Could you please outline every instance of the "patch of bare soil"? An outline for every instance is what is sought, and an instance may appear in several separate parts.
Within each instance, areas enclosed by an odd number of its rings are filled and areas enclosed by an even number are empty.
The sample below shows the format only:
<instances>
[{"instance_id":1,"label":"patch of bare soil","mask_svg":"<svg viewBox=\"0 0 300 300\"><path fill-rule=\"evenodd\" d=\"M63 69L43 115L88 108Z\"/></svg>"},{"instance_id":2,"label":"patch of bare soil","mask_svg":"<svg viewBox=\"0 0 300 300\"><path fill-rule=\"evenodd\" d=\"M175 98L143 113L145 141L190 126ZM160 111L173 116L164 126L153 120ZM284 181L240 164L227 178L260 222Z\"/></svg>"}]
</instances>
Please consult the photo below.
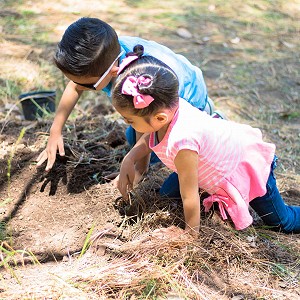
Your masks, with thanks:
<instances>
[{"instance_id":1,"label":"patch of bare soil","mask_svg":"<svg viewBox=\"0 0 300 300\"><path fill-rule=\"evenodd\" d=\"M46 131L50 124L39 123L27 130L21 143L15 149L11 148L9 153L1 160L1 175L0 179L1 189L1 201L10 202L5 206L1 208L2 221L7 223L7 232L13 240L13 247L17 249L26 249L33 252L39 260L59 259L68 254L80 251L87 234L92 227L100 228L108 223L118 225L121 221L121 217L118 211L113 206L117 194L116 190L104 177L118 170L118 165L126 151L124 128L117 123L107 120L95 110L95 115L78 120L80 125L69 128L71 134L65 144L66 156L61 158L58 154L56 162L52 170L46 173L43 166L37 170L33 162L42 148L38 145L43 141L43 134L38 138L36 133ZM5 126L1 136L1 142L6 144L8 149L26 124L19 122L11 122ZM7 171L10 151L16 151L11 161L11 176L8 183Z\"/></svg>"}]
</instances>

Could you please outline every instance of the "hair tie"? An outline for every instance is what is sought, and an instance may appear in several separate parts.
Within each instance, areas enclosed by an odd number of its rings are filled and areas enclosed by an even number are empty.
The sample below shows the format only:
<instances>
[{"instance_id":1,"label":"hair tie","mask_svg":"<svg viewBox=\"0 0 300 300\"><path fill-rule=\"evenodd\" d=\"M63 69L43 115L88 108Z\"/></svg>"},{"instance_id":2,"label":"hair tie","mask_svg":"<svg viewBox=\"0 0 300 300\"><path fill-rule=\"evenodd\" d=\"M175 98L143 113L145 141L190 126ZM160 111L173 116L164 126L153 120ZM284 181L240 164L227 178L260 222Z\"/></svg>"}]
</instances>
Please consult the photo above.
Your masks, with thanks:
<instances>
[{"instance_id":1,"label":"hair tie","mask_svg":"<svg viewBox=\"0 0 300 300\"><path fill-rule=\"evenodd\" d=\"M133 61L138 59L138 56L136 55L131 55L133 56L128 56L124 58L119 66L119 71L118 69L117 75L119 75L124 69L126 67Z\"/></svg>"},{"instance_id":2,"label":"hair tie","mask_svg":"<svg viewBox=\"0 0 300 300\"><path fill-rule=\"evenodd\" d=\"M143 76L141 76L137 78L133 76L128 76L124 82L122 88L122 94L129 95L133 96L133 103L135 108L137 109L141 109L149 106L149 104L155 99L151 96L146 94L141 94L138 90L138 84L142 84L147 85L151 82L151 79Z\"/></svg>"}]
</instances>

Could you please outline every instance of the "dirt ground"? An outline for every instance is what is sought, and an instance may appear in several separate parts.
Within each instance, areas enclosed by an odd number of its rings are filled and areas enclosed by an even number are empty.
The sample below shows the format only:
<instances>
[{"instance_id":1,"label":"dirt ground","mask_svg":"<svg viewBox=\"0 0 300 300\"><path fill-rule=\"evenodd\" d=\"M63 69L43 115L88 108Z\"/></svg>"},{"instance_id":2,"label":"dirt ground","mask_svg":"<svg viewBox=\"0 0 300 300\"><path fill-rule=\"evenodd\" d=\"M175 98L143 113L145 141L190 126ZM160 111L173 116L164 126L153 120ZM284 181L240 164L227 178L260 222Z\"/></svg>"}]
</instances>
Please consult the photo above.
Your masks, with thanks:
<instances>
[{"instance_id":1,"label":"dirt ground","mask_svg":"<svg viewBox=\"0 0 300 300\"><path fill-rule=\"evenodd\" d=\"M33 256L40 263L48 263L46 267L36 266L16 270L18 280L12 274L4 273L1 288L1 299L26 299L31 296L35 299L49 299L49 290L52 297L60 297L65 294L68 299L93 299L85 293L78 297L78 291L73 295L72 290L64 287L52 286L52 279L48 272L53 268L60 274L65 267L74 270L75 265L69 263L73 256L77 257L81 252L90 232L97 236L97 232L108 230L109 234L100 240L102 244L105 240L112 242L130 240L130 234L123 228L135 222L142 214L153 213L160 209L170 208L171 204L154 204L157 200L156 191L169 172L161 166L154 166L147 176L152 177L151 182L142 192L144 197L148 197L149 203L137 201L130 206L121 199L119 193L106 176L118 171L120 162L128 150L124 133L126 126L120 119L114 120L114 108L108 104L93 108L93 113L83 117L73 124L69 124L65 142L66 156L61 158L58 154L54 168L48 173L44 172L45 164L37 169L35 165L35 160L39 152L44 148L51 122L42 120L34 122L22 121L11 121L3 127L0 143L7 145L3 150L3 156L15 152L11 164L11 179L7 179L8 159L1 159L1 199L8 203L0 208L1 220L6 224L6 233L10 238L12 249L24 249L28 252L15 256L15 263L22 265L33 262ZM111 255L104 256L105 249L94 246L92 254L85 255L85 265L106 264ZM159 216L152 229L176 223L176 216ZM27 128L21 143L13 145L13 141L23 127ZM182 224L182 216L179 212L177 224ZM32 278L33 282L28 283L28 278ZM23 284L18 284L19 279ZM146 177L144 181L150 181ZM80 262L78 269L82 267Z\"/></svg>"},{"instance_id":2,"label":"dirt ground","mask_svg":"<svg viewBox=\"0 0 300 300\"><path fill-rule=\"evenodd\" d=\"M174 225L182 226L182 210L180 201L160 199L155 191L170 172L161 165L153 165L136 193L136 198L131 206L121 201L118 192L106 177L112 173L118 171L120 162L128 150L124 133L126 127L102 94L76 108L77 117L68 121L64 131L66 157L62 158L58 155L54 169L48 173L36 168L35 159L45 146L52 121L48 118L32 122L24 120L21 109L13 110L8 116L5 99L1 99L0 143L0 224L4 250L19 249L25 250L15 254L13 259L17 267L1 269L0 299L114 299L113 294L119 295L119 299L149 299L150 292L136 298L133 291L128 295L116 293L127 284L119 282L130 275L137 277L139 268L148 274L146 265L137 266L137 253L149 255L147 262L152 263L150 255L157 256L171 246L155 240L156 250L149 246L141 237L158 228ZM275 143L280 161L277 171L278 186L288 204L300 205L300 113L299 40L295 31L289 30L270 36L250 30L240 42L236 37L238 33L225 37L224 27L206 14L201 18L193 17L193 9L185 27L193 36L193 42L176 28L171 30L157 21L153 23L143 19L144 8L129 5L132 1L121 1L119 9L124 16L111 11L106 5L92 12L100 19L104 11L106 19L123 34L140 35L146 38L152 38L187 56L194 63L201 64L208 90L218 109L222 110L230 119L261 128L266 139ZM299 235L287 235L269 232L258 227L251 227L244 235L236 233L228 223L221 222L215 213L211 219L202 219L203 235L196 246L197 252L179 242L172 248L173 258L178 263L180 255L188 254L189 260L175 269L184 278L184 267L192 265L192 276L196 285L184 283L191 295L185 290L180 294L180 287L174 295L169 293L169 299L241 299L299 299L299 268L300 246ZM72 9L68 1L57 1L52 6L46 1L40 1L34 5L29 1L25 1L25 7L34 10L44 30L51 28L48 38L53 42L44 44L25 43L19 36L4 35L1 43L4 53L0 61L7 70L2 72L0 84L4 87L5 72L16 73L15 64L7 65L9 59L20 64L19 71L35 70L30 64L48 61L53 53L55 45L66 26L82 15L91 15L94 2L88 0L86 6L76 0ZM280 9L293 21L299 22L298 9L283 5ZM144 22L140 32L136 32L136 26L125 17L134 8L136 13L133 17L135 22ZM85 254L81 255L90 233L98 241ZM115 261L113 273L119 276L112 288L107 282L111 275L107 270ZM5 7L1 16L16 14L18 10ZM218 5L208 7L209 12L225 9ZM269 8L258 0L258 8L263 11ZM23 138L18 140L22 128L26 129ZM119 250L118 255L114 252L120 245L128 248ZM101 294L108 286L112 290L107 294ZM260 226L261 222L256 217L254 226ZM119 261L120 253L127 258ZM265 49L270 49L266 60ZM241 5L242 12L248 8ZM1 262L6 259L1 253ZM143 286L145 279L138 283Z\"/></svg>"},{"instance_id":3,"label":"dirt ground","mask_svg":"<svg viewBox=\"0 0 300 300\"><path fill-rule=\"evenodd\" d=\"M12 121L4 125L0 142L5 145L6 157L14 151L14 156L11 162L11 177L8 183L7 172L9 159L1 159L1 199L8 202L5 206L0 207L2 222L7 223L7 232L12 239L14 249L26 249L34 253L39 261L46 261L57 260L74 253L80 252L88 233L91 228L97 231L112 225L119 227L122 223L126 206L122 207L123 203L119 199L120 195L107 176L119 170L119 164L129 148L126 142L125 133L126 126L121 119L116 118L113 107L108 103L95 107L92 113L69 125L65 133L65 141L66 157L60 157L57 153L57 160L51 172L44 172L45 164L37 169L35 165L35 160L37 156L45 146L51 121ZM296 179L292 176L284 179L285 189L282 194L286 197L288 203L300 204L299 196L300 190L294 187L293 183ZM169 172L160 166L152 166L146 180L151 180L153 185L152 192L154 193ZM23 128L28 128L19 144L13 144ZM151 207L149 203L142 209ZM133 207L132 216L136 213ZM151 190L148 190L150 200Z\"/></svg>"},{"instance_id":4,"label":"dirt ground","mask_svg":"<svg viewBox=\"0 0 300 300\"><path fill-rule=\"evenodd\" d=\"M44 172L45 165L37 170L34 160L37 154L44 146L45 135L38 136L38 132L47 132L49 124L37 124L25 133L22 143L18 145L18 149L12 162L11 179L10 185L7 186L6 172L1 173L1 194L13 199L1 212L2 218L8 221L10 233L14 241L14 247L21 249L29 249L35 253L39 260L58 259L69 253L73 253L81 249L88 232L95 224L100 227L110 223L117 226L121 221L120 215L113 205L118 192L109 183L105 183L105 176L118 170L118 164L126 151L124 129L116 123L105 120L100 111L104 113L109 111L99 107L94 114L78 123L82 125L74 127L73 139L66 142L66 156L61 158L58 154L54 168L48 173ZM7 143L9 136L17 137L25 123L11 123L4 128L3 135ZM1 170L7 170L7 161L1 159ZM73 144L78 140L82 141L81 149L76 148Z\"/></svg>"}]
</instances>

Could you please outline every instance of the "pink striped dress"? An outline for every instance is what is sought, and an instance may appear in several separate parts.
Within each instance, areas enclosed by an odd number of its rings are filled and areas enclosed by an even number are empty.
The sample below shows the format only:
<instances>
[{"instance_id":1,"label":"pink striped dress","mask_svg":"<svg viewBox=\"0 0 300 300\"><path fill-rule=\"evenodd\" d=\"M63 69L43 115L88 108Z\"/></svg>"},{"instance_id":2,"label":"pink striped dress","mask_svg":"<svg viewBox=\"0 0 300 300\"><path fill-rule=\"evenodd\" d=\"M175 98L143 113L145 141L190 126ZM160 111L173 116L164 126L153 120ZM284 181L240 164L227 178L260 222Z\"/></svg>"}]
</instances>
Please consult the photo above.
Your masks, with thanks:
<instances>
[{"instance_id":1,"label":"pink striped dress","mask_svg":"<svg viewBox=\"0 0 300 300\"><path fill-rule=\"evenodd\" d=\"M270 171L270 167L274 157L275 151L275 144L263 142L261 131L248 125L240 124L230 121L213 118L207 114L195 108L184 100L180 98L179 103L179 107L162 141L156 145L155 140L155 133L151 133L149 144L150 147L167 167L176 172L176 168L174 161L177 154L180 150L189 149L198 153L198 176L199 188L208 192L211 196L204 200L204 205L207 211L212 206L213 202L218 202L222 217L226 220L228 213L235 225L236 229L243 229L249 226L253 221L248 209L249 202L257 197L262 196L266 193L266 184Z\"/></svg>"}]
</instances>

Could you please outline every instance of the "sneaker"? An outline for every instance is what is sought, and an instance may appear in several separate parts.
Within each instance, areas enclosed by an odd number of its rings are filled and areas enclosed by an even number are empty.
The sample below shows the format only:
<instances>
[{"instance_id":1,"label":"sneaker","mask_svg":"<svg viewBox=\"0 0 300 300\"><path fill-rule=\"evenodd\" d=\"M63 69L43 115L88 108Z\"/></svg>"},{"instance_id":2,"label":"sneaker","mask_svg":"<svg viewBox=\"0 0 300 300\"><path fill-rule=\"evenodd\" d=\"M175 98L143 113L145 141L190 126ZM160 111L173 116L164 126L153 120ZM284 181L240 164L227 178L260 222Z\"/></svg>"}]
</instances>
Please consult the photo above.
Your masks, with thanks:
<instances>
[{"instance_id":1,"label":"sneaker","mask_svg":"<svg viewBox=\"0 0 300 300\"><path fill-rule=\"evenodd\" d=\"M213 112L211 116L213 117L211 118L215 118L227 120L229 119L224 115L225 114L217 110Z\"/></svg>"}]
</instances>

